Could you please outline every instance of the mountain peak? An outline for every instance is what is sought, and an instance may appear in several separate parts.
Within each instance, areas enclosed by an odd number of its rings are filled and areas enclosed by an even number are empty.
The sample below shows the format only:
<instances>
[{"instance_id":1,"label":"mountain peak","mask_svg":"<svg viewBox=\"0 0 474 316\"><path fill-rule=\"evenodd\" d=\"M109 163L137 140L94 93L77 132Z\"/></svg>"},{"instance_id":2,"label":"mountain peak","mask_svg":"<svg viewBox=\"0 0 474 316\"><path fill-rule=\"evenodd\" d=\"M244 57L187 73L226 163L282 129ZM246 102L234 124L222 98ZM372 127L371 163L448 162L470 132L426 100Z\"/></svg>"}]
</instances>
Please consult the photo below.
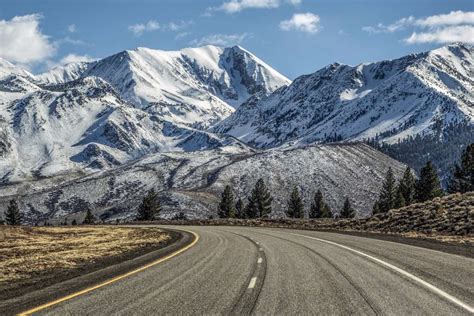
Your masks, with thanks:
<instances>
[{"instance_id":1,"label":"mountain peak","mask_svg":"<svg viewBox=\"0 0 474 316\"><path fill-rule=\"evenodd\" d=\"M29 72L27 71L23 68L12 63L5 59L1 57L0 58L0 79L7 77L12 74L14 74L31 78L34 76Z\"/></svg>"},{"instance_id":2,"label":"mountain peak","mask_svg":"<svg viewBox=\"0 0 474 316\"><path fill-rule=\"evenodd\" d=\"M474 57L472 47L461 43L455 43L429 52L409 55L396 59L350 66L333 63L309 75L299 77L286 89L280 90L259 100L252 99L227 119L216 126L215 131L229 134L258 147L275 147L289 142L308 143L325 141L335 135L343 139L358 140L376 137L380 140L391 143L411 137L431 134L440 129L447 129L452 125L474 122L474 86L472 80Z\"/></svg>"}]
</instances>

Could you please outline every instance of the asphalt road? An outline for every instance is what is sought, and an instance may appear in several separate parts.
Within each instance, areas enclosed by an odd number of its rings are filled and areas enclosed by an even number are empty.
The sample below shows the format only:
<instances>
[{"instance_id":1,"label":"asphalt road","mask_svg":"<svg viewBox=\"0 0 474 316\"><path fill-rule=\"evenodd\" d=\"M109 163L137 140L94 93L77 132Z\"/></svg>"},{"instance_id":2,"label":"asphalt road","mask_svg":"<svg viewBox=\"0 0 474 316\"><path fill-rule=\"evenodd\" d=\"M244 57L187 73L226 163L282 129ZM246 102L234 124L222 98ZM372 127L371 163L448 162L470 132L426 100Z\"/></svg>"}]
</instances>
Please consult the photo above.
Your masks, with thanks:
<instances>
[{"instance_id":1,"label":"asphalt road","mask_svg":"<svg viewBox=\"0 0 474 316\"><path fill-rule=\"evenodd\" d=\"M202 314L273 314L368 315L372 314L389 315L429 314L434 315L464 315L474 314L474 259L387 241L331 233L291 230L238 227L174 227L193 231L199 235L199 240L194 246L172 258L121 280L42 310L38 314L59 315Z\"/></svg>"}]
</instances>

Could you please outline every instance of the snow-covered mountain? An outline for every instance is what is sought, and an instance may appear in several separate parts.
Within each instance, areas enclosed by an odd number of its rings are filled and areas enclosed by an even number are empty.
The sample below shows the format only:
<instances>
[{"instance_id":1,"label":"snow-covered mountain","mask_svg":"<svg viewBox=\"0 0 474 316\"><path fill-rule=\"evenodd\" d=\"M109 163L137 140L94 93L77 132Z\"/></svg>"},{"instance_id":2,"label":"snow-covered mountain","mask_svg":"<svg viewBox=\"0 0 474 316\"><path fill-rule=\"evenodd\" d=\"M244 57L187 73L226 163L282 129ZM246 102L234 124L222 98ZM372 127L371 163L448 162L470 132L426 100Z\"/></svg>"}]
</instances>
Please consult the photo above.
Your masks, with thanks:
<instances>
[{"instance_id":1,"label":"snow-covered mountain","mask_svg":"<svg viewBox=\"0 0 474 316\"><path fill-rule=\"evenodd\" d=\"M225 146L210 150L187 152L159 153L150 155L113 169L79 177L70 173L60 176L13 184L0 187L0 212L6 209L9 200L13 198L17 199L29 223L46 220L59 222L66 218L69 223L72 219L83 220L86 208L91 208L98 217L104 220L113 222L117 219L134 219L135 211L146 192L151 188L158 190L163 208L161 216L167 218L184 211L189 218L203 218L216 217L220 195L226 185L231 185L236 197L240 197L245 201L258 179L263 177L274 198L272 216L277 217L283 216L288 196L294 185L299 188L306 207L310 205L311 199L318 188L323 192L326 201L336 214L340 211L346 197L350 197L352 204L361 217L369 214L378 195L380 185L389 167L392 167L397 178L401 177L405 166L368 146L360 144L338 144L336 145L314 145L296 149L257 151L245 147Z\"/></svg>"},{"instance_id":2,"label":"snow-covered mountain","mask_svg":"<svg viewBox=\"0 0 474 316\"><path fill-rule=\"evenodd\" d=\"M0 57L0 80L11 75L16 75L21 76L28 77L32 78L34 76L26 70L21 67L15 65L4 59Z\"/></svg>"},{"instance_id":3,"label":"snow-covered mountain","mask_svg":"<svg viewBox=\"0 0 474 316\"><path fill-rule=\"evenodd\" d=\"M0 59L0 165L0 182L19 181L69 172L82 172L113 168L153 152L190 151L217 148L223 146L247 147L232 137L215 135L202 129L229 115L250 96L257 94L266 95L290 81L241 47L223 48L207 46L170 52L141 48L124 52L93 62L72 63L54 68L46 73L35 76L19 67Z\"/></svg>"},{"instance_id":4,"label":"snow-covered mountain","mask_svg":"<svg viewBox=\"0 0 474 316\"><path fill-rule=\"evenodd\" d=\"M124 100L139 108L150 108L164 119L174 122L200 128L208 127L228 116L242 103L254 94L269 94L281 86L289 84L290 80L283 76L251 53L239 46L224 48L209 45L197 48L189 48L178 51L166 51L143 48L124 51L95 62L72 64L54 69L48 73L36 77L44 84L61 83L81 77L92 76L102 78L114 87Z\"/></svg>"},{"instance_id":5,"label":"snow-covered mountain","mask_svg":"<svg viewBox=\"0 0 474 316\"><path fill-rule=\"evenodd\" d=\"M269 96L254 96L241 106L228 118L215 127L214 131L232 135L249 144L264 148L277 146L290 143L295 144L321 142L334 139L359 140L375 138L386 143L392 143L419 135L429 135L459 124L474 124L474 48L469 45L457 43L424 53L410 55L397 59L351 66L334 63L312 74L299 77L288 87L282 87Z\"/></svg>"},{"instance_id":6,"label":"snow-covered mountain","mask_svg":"<svg viewBox=\"0 0 474 316\"><path fill-rule=\"evenodd\" d=\"M65 65L56 66L47 72L35 76L35 80L40 84L47 85L61 84L78 79L83 76L84 72L94 64L93 62L72 62Z\"/></svg>"},{"instance_id":7,"label":"snow-covered mountain","mask_svg":"<svg viewBox=\"0 0 474 316\"><path fill-rule=\"evenodd\" d=\"M96 171L102 169L112 168L147 154L162 151L189 151L215 148L227 145L245 146L231 137L217 135L165 120L151 112L141 110L124 101L110 84L98 77L88 76L67 83L40 87L26 77L11 75L0 81L0 157L0 179L4 182L18 181L70 172Z\"/></svg>"}]
</instances>

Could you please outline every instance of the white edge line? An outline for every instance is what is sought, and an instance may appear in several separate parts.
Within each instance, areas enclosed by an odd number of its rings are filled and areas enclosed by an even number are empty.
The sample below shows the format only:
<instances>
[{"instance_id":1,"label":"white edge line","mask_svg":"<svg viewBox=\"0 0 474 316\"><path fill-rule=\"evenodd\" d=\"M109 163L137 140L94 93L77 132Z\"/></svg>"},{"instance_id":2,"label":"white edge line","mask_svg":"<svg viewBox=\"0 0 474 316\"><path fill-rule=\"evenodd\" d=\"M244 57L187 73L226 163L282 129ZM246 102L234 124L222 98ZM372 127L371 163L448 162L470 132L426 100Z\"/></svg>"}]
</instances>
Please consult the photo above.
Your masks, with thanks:
<instances>
[{"instance_id":1,"label":"white edge line","mask_svg":"<svg viewBox=\"0 0 474 316\"><path fill-rule=\"evenodd\" d=\"M249 289L253 289L255 287L256 283L257 277L252 277L252 279L251 279L248 287Z\"/></svg>"},{"instance_id":2,"label":"white edge line","mask_svg":"<svg viewBox=\"0 0 474 316\"><path fill-rule=\"evenodd\" d=\"M353 252L370 259L399 273L415 281L434 292L455 304L461 307L471 313L474 313L474 308L465 303L453 296L447 293L433 285L410 273L389 263L365 253L343 245L330 241L318 238L294 233L290 233L290 234L307 238L312 239L336 246Z\"/></svg>"}]
</instances>

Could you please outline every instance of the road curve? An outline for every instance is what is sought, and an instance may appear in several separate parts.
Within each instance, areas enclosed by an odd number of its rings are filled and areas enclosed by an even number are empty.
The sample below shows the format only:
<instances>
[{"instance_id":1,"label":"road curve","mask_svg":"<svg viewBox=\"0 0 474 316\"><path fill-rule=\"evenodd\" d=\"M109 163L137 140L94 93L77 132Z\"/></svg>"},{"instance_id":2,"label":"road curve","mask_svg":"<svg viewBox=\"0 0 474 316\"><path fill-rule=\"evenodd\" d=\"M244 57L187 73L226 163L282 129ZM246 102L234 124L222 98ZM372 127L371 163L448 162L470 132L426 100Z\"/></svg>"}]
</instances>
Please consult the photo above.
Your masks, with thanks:
<instances>
[{"instance_id":1,"label":"road curve","mask_svg":"<svg viewBox=\"0 0 474 316\"><path fill-rule=\"evenodd\" d=\"M36 313L43 315L68 315L189 314L283 314L378 315L391 314L402 315L411 314L474 315L474 259L393 242L333 233L278 229L215 226L217 227L171 227L193 231L199 235L199 240L194 246L174 257L113 283L46 308Z\"/></svg>"}]
</instances>

